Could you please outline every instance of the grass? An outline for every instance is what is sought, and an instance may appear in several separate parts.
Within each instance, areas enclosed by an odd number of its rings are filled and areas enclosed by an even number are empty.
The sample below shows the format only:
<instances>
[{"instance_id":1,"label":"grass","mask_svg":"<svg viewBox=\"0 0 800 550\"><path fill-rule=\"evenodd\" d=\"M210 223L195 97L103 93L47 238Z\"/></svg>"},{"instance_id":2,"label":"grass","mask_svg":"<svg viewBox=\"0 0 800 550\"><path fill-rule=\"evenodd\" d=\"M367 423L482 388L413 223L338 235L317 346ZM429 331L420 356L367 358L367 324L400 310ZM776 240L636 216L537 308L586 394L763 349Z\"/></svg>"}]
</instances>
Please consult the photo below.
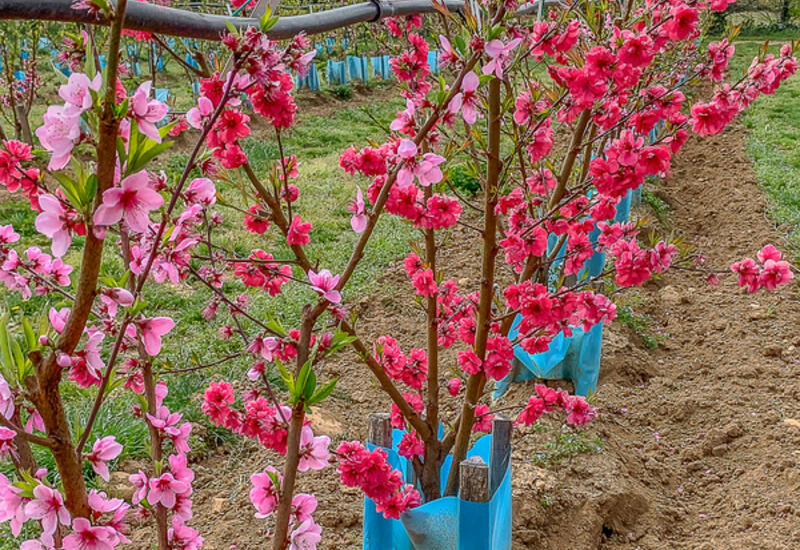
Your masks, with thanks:
<instances>
[{"instance_id":1,"label":"grass","mask_svg":"<svg viewBox=\"0 0 800 550\"><path fill-rule=\"evenodd\" d=\"M800 249L800 76L794 75L780 87L775 95L759 97L744 113L742 120L748 131L747 148L760 184L768 198L770 216L785 229L792 249L796 254ZM759 45L755 43L738 44L732 64L735 74L745 69L757 54ZM779 47L779 41L769 49L774 53Z\"/></svg>"},{"instance_id":2,"label":"grass","mask_svg":"<svg viewBox=\"0 0 800 550\"><path fill-rule=\"evenodd\" d=\"M590 434L584 431L573 431L567 428L562 428L550 441L545 444L543 451L534 455L533 459L534 463L541 465L550 467L559 465L562 461L584 453L592 453L602 451L603 441L597 434ZM543 507L547 507L551 502L540 502Z\"/></svg>"}]
</instances>

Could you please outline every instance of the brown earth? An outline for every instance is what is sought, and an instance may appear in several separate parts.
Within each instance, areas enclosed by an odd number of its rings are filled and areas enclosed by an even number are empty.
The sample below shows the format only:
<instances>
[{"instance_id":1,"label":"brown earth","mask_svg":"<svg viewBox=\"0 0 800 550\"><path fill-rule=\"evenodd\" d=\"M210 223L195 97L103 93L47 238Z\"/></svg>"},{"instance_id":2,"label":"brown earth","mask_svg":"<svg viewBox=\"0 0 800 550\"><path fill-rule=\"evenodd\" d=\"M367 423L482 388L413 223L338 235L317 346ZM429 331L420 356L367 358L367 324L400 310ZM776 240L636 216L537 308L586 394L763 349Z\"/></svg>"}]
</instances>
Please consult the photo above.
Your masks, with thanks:
<instances>
[{"instance_id":1,"label":"brown earth","mask_svg":"<svg viewBox=\"0 0 800 550\"><path fill-rule=\"evenodd\" d=\"M595 435L602 439L602 449L565 457L559 464L534 460L563 429L555 417L544 422L544 428L515 435L513 456L515 525L514 548L547 550L618 549L800 549L800 422L798 374L800 337L792 328L800 323L797 288L793 285L773 293L747 295L727 276L718 288L708 288L696 272L672 271L625 298L638 314L647 314L660 344L651 350L629 326L616 322L605 331L603 365L596 403L602 413L584 435L572 434L576 441L592 442ZM674 233L708 256L709 264L721 268L744 255L753 255L762 245L783 239L765 216L765 201L745 153L743 128L734 127L719 137L691 140L674 163L673 176L653 190L671 207ZM195 524L210 550L265 548L265 522L254 518L248 498L249 475L281 459L250 444L223 450L196 466ZM368 413L388 409L388 401L353 355L348 353L323 366L324 377L340 376L340 385L314 423L335 440L365 437ZM398 261L390 267L374 292L356 304L360 326L368 341L390 332L408 349L424 341L422 316ZM316 493L321 503L315 518L324 528L322 549L360 548L361 495L340 485L333 467L323 472L300 474L300 490ZM477 284L476 250L461 246L444 260L446 275L458 273L462 287ZM529 384L518 384L498 406L521 402L532 392ZM446 354L443 365L453 365L452 357ZM645 207L634 215L648 215Z\"/></svg>"}]
</instances>

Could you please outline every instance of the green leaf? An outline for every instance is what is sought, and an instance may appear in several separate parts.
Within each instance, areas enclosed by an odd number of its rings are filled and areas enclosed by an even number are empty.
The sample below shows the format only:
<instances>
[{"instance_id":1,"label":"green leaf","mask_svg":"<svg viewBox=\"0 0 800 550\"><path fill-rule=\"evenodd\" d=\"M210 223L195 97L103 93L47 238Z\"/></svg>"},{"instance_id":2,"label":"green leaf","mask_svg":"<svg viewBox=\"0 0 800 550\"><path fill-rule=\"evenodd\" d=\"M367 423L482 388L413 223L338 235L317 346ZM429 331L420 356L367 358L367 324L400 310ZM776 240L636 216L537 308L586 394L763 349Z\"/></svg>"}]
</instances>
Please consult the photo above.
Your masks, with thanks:
<instances>
[{"instance_id":1,"label":"green leaf","mask_svg":"<svg viewBox=\"0 0 800 550\"><path fill-rule=\"evenodd\" d=\"M140 171L146 168L147 164L156 156L172 147L175 142L169 141L165 141L160 144L154 142L148 138L147 141L153 144L152 146L144 145L143 150L140 155L139 154L133 163L129 161L129 165L126 168L126 174L129 175Z\"/></svg>"},{"instance_id":2,"label":"green leaf","mask_svg":"<svg viewBox=\"0 0 800 550\"><path fill-rule=\"evenodd\" d=\"M28 350L35 349L37 346L37 339L32 327L30 323L24 316L21 321L26 340Z\"/></svg>"},{"instance_id":3,"label":"green leaf","mask_svg":"<svg viewBox=\"0 0 800 550\"><path fill-rule=\"evenodd\" d=\"M281 361L277 360L276 359L275 363L279 370L282 379L286 385L290 395L294 394L295 387L295 383L294 378L288 371Z\"/></svg>"},{"instance_id":4,"label":"green leaf","mask_svg":"<svg viewBox=\"0 0 800 550\"><path fill-rule=\"evenodd\" d=\"M231 34L237 34L238 30L229 20L225 20L225 24L228 30Z\"/></svg>"},{"instance_id":5,"label":"green leaf","mask_svg":"<svg viewBox=\"0 0 800 550\"><path fill-rule=\"evenodd\" d=\"M314 393L316 389L316 376L312 369L310 371L303 392L303 396L306 401L311 398Z\"/></svg>"},{"instance_id":6,"label":"green leaf","mask_svg":"<svg viewBox=\"0 0 800 550\"><path fill-rule=\"evenodd\" d=\"M88 205L92 203L97 192L98 186L98 179L96 174L91 174L87 179L85 185L83 189L83 194L84 204Z\"/></svg>"},{"instance_id":7,"label":"green leaf","mask_svg":"<svg viewBox=\"0 0 800 550\"><path fill-rule=\"evenodd\" d=\"M311 361L309 360L304 363L299 372L296 381L294 391L291 391L292 403L297 403L304 394L305 388L311 368Z\"/></svg>"},{"instance_id":8,"label":"green leaf","mask_svg":"<svg viewBox=\"0 0 800 550\"><path fill-rule=\"evenodd\" d=\"M314 405L321 402L332 394L338 380L339 379L333 379L328 383L307 399L307 403L309 406Z\"/></svg>"}]
</instances>

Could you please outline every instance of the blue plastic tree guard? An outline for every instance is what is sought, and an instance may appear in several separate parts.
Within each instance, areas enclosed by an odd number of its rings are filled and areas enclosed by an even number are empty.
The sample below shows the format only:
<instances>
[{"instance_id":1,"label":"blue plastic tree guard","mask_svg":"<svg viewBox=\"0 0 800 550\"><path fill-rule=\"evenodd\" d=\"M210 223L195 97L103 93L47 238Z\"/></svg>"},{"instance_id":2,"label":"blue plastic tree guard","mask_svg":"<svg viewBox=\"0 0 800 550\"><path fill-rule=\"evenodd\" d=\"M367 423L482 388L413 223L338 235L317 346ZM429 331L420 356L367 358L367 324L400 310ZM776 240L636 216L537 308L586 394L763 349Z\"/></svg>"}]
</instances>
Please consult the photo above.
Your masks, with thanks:
<instances>
[{"instance_id":1,"label":"blue plastic tree guard","mask_svg":"<svg viewBox=\"0 0 800 550\"><path fill-rule=\"evenodd\" d=\"M338 61L328 60L327 69L327 79L329 84L347 84L349 80L348 78L346 65L344 61Z\"/></svg>"},{"instance_id":2,"label":"blue plastic tree guard","mask_svg":"<svg viewBox=\"0 0 800 550\"><path fill-rule=\"evenodd\" d=\"M440 73L439 54L438 50L433 50L428 52L428 62L431 73L435 75Z\"/></svg>"},{"instance_id":3,"label":"blue plastic tree guard","mask_svg":"<svg viewBox=\"0 0 800 550\"><path fill-rule=\"evenodd\" d=\"M200 69L199 63L197 61L191 54L187 53L185 57L185 59L186 63L195 69ZM162 66L163 68L163 64L162 62Z\"/></svg>"},{"instance_id":4,"label":"blue plastic tree guard","mask_svg":"<svg viewBox=\"0 0 800 550\"><path fill-rule=\"evenodd\" d=\"M444 497L403 513L400 520L387 519L375 510L374 501L364 498L363 550L511 550L512 507L511 490L511 464L510 460L505 476L489 502L481 503L463 501L458 497ZM397 454L397 447L403 434L401 430L393 430L393 449L387 449L389 464L405 474L407 482L411 482L409 461ZM467 458L479 456L488 464L490 460L491 434L479 439L467 454ZM452 457L447 457L441 471L442 487L446 482L452 462ZM367 445L371 450L375 446Z\"/></svg>"},{"instance_id":5,"label":"blue plastic tree guard","mask_svg":"<svg viewBox=\"0 0 800 550\"><path fill-rule=\"evenodd\" d=\"M389 63L390 56L387 55L383 56L370 57L374 75L384 80L391 80L391 67Z\"/></svg>"},{"instance_id":6,"label":"blue plastic tree guard","mask_svg":"<svg viewBox=\"0 0 800 550\"><path fill-rule=\"evenodd\" d=\"M347 56L348 69L350 74L351 79L358 79L366 83L369 79L369 63L367 57L359 56Z\"/></svg>"},{"instance_id":7,"label":"blue plastic tree guard","mask_svg":"<svg viewBox=\"0 0 800 550\"><path fill-rule=\"evenodd\" d=\"M319 75L316 64L312 63L309 67L307 75L303 77L298 76L296 80L296 85L297 89L307 86L310 91L314 92L320 90Z\"/></svg>"}]
</instances>

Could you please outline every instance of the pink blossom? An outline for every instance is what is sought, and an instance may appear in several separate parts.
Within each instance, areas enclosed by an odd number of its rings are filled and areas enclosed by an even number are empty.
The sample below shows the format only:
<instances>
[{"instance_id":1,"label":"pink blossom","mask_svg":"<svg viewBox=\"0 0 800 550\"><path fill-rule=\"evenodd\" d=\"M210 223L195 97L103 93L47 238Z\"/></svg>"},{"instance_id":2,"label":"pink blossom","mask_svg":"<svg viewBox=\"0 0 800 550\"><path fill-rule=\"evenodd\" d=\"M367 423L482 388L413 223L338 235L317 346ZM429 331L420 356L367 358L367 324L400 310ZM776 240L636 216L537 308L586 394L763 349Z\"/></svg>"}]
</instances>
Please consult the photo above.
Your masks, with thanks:
<instances>
[{"instance_id":1,"label":"pink blossom","mask_svg":"<svg viewBox=\"0 0 800 550\"><path fill-rule=\"evenodd\" d=\"M351 219L351 226L354 232L359 233L357 234L363 233L367 226L368 218L365 208L365 205L362 192L360 188L357 188L357 193L356 198L352 203L349 208L353 215Z\"/></svg>"},{"instance_id":2,"label":"pink blossom","mask_svg":"<svg viewBox=\"0 0 800 550\"><path fill-rule=\"evenodd\" d=\"M292 500L292 512L293 518L296 523L301 523L311 518L318 505L317 500L313 495L301 493L294 496Z\"/></svg>"},{"instance_id":3,"label":"pink blossom","mask_svg":"<svg viewBox=\"0 0 800 550\"><path fill-rule=\"evenodd\" d=\"M162 341L161 337L170 332L175 325L174 321L167 317L157 317L155 318L143 319L137 323L142 336L145 349L150 356L157 356L161 349ZM132 332L133 326L130 324L126 333L130 337L135 337L135 328Z\"/></svg>"},{"instance_id":4,"label":"pink blossom","mask_svg":"<svg viewBox=\"0 0 800 550\"><path fill-rule=\"evenodd\" d=\"M309 518L291 532L289 550L316 550L317 544L321 539L321 534L322 528Z\"/></svg>"},{"instance_id":5,"label":"pink blossom","mask_svg":"<svg viewBox=\"0 0 800 550\"><path fill-rule=\"evenodd\" d=\"M341 300L341 294L336 288L340 278L339 275L333 276L328 269L324 269L317 273L309 269L308 275L312 288L327 300L332 303L339 303Z\"/></svg>"},{"instance_id":6,"label":"pink blossom","mask_svg":"<svg viewBox=\"0 0 800 550\"><path fill-rule=\"evenodd\" d=\"M497 78L502 79L503 75L504 66L508 64L513 51L521 42L521 38L516 38L505 44L499 39L493 39L486 43L484 51L490 57L490 61L481 68L484 75L494 74Z\"/></svg>"},{"instance_id":7,"label":"pink blossom","mask_svg":"<svg viewBox=\"0 0 800 550\"><path fill-rule=\"evenodd\" d=\"M15 410L15 404L14 395L10 387L4 377L0 374L0 414L7 419L11 419Z\"/></svg>"},{"instance_id":8,"label":"pink blossom","mask_svg":"<svg viewBox=\"0 0 800 550\"><path fill-rule=\"evenodd\" d=\"M101 226L109 226L119 222L124 218L127 225L131 230L140 233L145 232L149 223L149 212L160 207L163 203L163 197L158 193L149 187L149 179L147 171L143 170L125 178L119 186L106 190L103 194L103 201L96 211L93 219L95 224Z\"/></svg>"},{"instance_id":9,"label":"pink blossom","mask_svg":"<svg viewBox=\"0 0 800 550\"><path fill-rule=\"evenodd\" d=\"M19 241L20 235L15 232L13 226L11 224L3 226L0 226L0 245L9 244Z\"/></svg>"},{"instance_id":10,"label":"pink blossom","mask_svg":"<svg viewBox=\"0 0 800 550\"><path fill-rule=\"evenodd\" d=\"M136 122L141 133L158 143L161 143L161 137L158 129L154 123L161 121L167 113L168 109L166 105L156 100L150 100L149 98L152 85L152 81L147 81L141 84L130 100L131 111L131 115Z\"/></svg>"},{"instance_id":11,"label":"pink blossom","mask_svg":"<svg viewBox=\"0 0 800 550\"><path fill-rule=\"evenodd\" d=\"M132 504L137 504L146 498L149 481L146 474L140 470L137 474L133 474L129 476L129 480L134 488L134 493L132 497Z\"/></svg>"},{"instance_id":12,"label":"pink blossom","mask_svg":"<svg viewBox=\"0 0 800 550\"><path fill-rule=\"evenodd\" d=\"M40 520L43 532L42 537L43 542L48 545L53 545L53 535L58 527L59 523L66 526L70 525L71 518L69 513L64 505L62 494L58 490L42 485L37 485L33 490L34 499L29 502L25 505L25 512L29 518Z\"/></svg>"},{"instance_id":13,"label":"pink blossom","mask_svg":"<svg viewBox=\"0 0 800 550\"><path fill-rule=\"evenodd\" d=\"M66 102L65 107L65 113L79 115L92 107L93 101L90 91L99 91L102 84L102 74L98 72L95 78L91 81L85 74L79 73L72 73L69 77L68 82L59 88L59 96Z\"/></svg>"},{"instance_id":14,"label":"pink blossom","mask_svg":"<svg viewBox=\"0 0 800 550\"><path fill-rule=\"evenodd\" d=\"M200 129L203 127L204 119L210 116L214 111L214 106L211 101L211 100L204 96L201 96L198 100L198 106L189 110L186 115L186 120L193 128Z\"/></svg>"},{"instance_id":15,"label":"pink blossom","mask_svg":"<svg viewBox=\"0 0 800 550\"><path fill-rule=\"evenodd\" d=\"M288 246L296 246L294 245L304 246L310 242L309 234L312 227L312 222L303 222L301 216L295 215L292 220L287 235L286 241Z\"/></svg>"},{"instance_id":16,"label":"pink blossom","mask_svg":"<svg viewBox=\"0 0 800 550\"><path fill-rule=\"evenodd\" d=\"M107 462L118 457L123 449L122 445L115 441L115 436L107 436L96 441L91 452L86 458L91 464L94 471L102 478L106 481L109 481L109 471Z\"/></svg>"},{"instance_id":17,"label":"pink blossom","mask_svg":"<svg viewBox=\"0 0 800 550\"><path fill-rule=\"evenodd\" d=\"M63 330L65 326L70 313L70 308L63 308L57 311L55 308L50 308L48 315L49 320L55 331L60 334Z\"/></svg>"},{"instance_id":18,"label":"pink blossom","mask_svg":"<svg viewBox=\"0 0 800 550\"><path fill-rule=\"evenodd\" d=\"M88 520L84 518L75 518L72 526L74 533L66 536L63 540L63 546L64 550L113 550L120 541L116 532L112 527L98 526L92 526Z\"/></svg>"},{"instance_id":19,"label":"pink blossom","mask_svg":"<svg viewBox=\"0 0 800 550\"><path fill-rule=\"evenodd\" d=\"M55 257L62 257L71 243L72 237L68 227L68 214L59 199L50 194L43 194L38 197L39 204L41 208L41 212L37 217L35 221L35 226L37 230L44 235L52 239L51 249Z\"/></svg>"},{"instance_id":20,"label":"pink blossom","mask_svg":"<svg viewBox=\"0 0 800 550\"><path fill-rule=\"evenodd\" d=\"M461 91L454 96L449 105L449 111L455 114L460 110L465 123L470 125L474 124L477 119L478 115L477 107L479 106L479 99L476 93L479 83L479 78L474 72L470 71L463 78L461 87Z\"/></svg>"},{"instance_id":21,"label":"pink blossom","mask_svg":"<svg viewBox=\"0 0 800 550\"><path fill-rule=\"evenodd\" d=\"M255 518L264 518L269 516L275 509L278 503L280 488L275 485L273 478L280 480L280 474L270 467L268 472L258 473L251 475L250 480L253 487L250 491L249 495L251 502L257 511Z\"/></svg>"},{"instance_id":22,"label":"pink blossom","mask_svg":"<svg viewBox=\"0 0 800 550\"><path fill-rule=\"evenodd\" d=\"M216 189L212 181L207 178L195 178L190 184L185 194L187 201L191 203L197 203L206 206L213 205L216 201Z\"/></svg>"},{"instance_id":23,"label":"pink blossom","mask_svg":"<svg viewBox=\"0 0 800 550\"><path fill-rule=\"evenodd\" d=\"M318 470L325 468L328 464L330 453L328 449L330 442L330 438L326 436L314 436L310 427L306 426L301 430L300 453L300 458L298 466L298 470L303 472L309 469Z\"/></svg>"},{"instance_id":24,"label":"pink blossom","mask_svg":"<svg viewBox=\"0 0 800 550\"><path fill-rule=\"evenodd\" d=\"M187 483L175 479L171 473L167 472L158 477L149 480L149 492L147 498L148 502L154 506L160 503L167 509L172 509L176 503L176 496L187 492L191 489Z\"/></svg>"},{"instance_id":25,"label":"pink blossom","mask_svg":"<svg viewBox=\"0 0 800 550\"><path fill-rule=\"evenodd\" d=\"M588 404L583 396L571 396L566 404L566 410L568 411L567 422L574 425L581 426L591 422L597 414L595 408Z\"/></svg>"},{"instance_id":26,"label":"pink blossom","mask_svg":"<svg viewBox=\"0 0 800 550\"><path fill-rule=\"evenodd\" d=\"M43 117L44 125L38 128L35 132L43 147L52 153L48 166L48 170L59 170L65 167L69 161L75 142L80 136L80 124L78 116L68 111L66 107L50 105Z\"/></svg>"},{"instance_id":27,"label":"pink blossom","mask_svg":"<svg viewBox=\"0 0 800 550\"><path fill-rule=\"evenodd\" d=\"M178 515L172 517L172 526L168 531L168 540L171 548L186 550L199 550L202 546L204 539L199 534L197 530L185 525L185 519Z\"/></svg>"}]
</instances>

